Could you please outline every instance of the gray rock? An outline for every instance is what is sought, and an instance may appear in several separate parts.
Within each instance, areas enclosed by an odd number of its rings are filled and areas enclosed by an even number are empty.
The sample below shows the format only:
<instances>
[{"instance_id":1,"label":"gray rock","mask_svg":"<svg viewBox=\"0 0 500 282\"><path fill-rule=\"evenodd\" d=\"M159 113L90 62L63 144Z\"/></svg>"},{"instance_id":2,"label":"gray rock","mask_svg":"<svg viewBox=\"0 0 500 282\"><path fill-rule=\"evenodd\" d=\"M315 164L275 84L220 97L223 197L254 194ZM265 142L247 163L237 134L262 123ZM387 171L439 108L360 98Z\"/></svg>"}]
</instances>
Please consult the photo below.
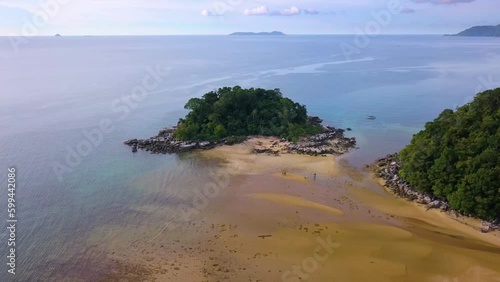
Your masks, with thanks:
<instances>
[{"instance_id":1,"label":"gray rock","mask_svg":"<svg viewBox=\"0 0 500 282\"><path fill-rule=\"evenodd\" d=\"M490 231L490 226L488 225L483 225L481 228L481 232L484 233L486 233Z\"/></svg>"},{"instance_id":2,"label":"gray rock","mask_svg":"<svg viewBox=\"0 0 500 282\"><path fill-rule=\"evenodd\" d=\"M124 142L125 145L129 145L130 146L138 143L140 141L136 139L131 139Z\"/></svg>"},{"instance_id":3,"label":"gray rock","mask_svg":"<svg viewBox=\"0 0 500 282\"><path fill-rule=\"evenodd\" d=\"M422 201L423 204L428 204L432 201L430 197L429 196L425 196L423 199L423 203Z\"/></svg>"},{"instance_id":4,"label":"gray rock","mask_svg":"<svg viewBox=\"0 0 500 282\"><path fill-rule=\"evenodd\" d=\"M442 204L442 202L438 200L434 200L436 201L433 201L426 205L427 209L427 210L432 209L440 208Z\"/></svg>"}]
</instances>

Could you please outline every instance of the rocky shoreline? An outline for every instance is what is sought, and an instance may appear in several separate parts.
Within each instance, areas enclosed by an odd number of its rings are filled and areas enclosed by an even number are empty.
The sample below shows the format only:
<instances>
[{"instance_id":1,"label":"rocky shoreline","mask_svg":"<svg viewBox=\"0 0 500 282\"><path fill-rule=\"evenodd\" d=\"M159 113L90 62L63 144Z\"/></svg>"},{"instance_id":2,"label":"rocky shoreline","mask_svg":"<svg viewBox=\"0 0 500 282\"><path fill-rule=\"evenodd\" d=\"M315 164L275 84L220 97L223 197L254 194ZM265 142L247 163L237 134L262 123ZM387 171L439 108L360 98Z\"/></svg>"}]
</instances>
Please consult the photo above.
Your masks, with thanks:
<instances>
[{"instance_id":1,"label":"rocky shoreline","mask_svg":"<svg viewBox=\"0 0 500 282\"><path fill-rule=\"evenodd\" d=\"M401 179L398 173L401 166L399 162L396 154L392 154L380 159L376 161L374 169L376 175L386 181L385 182L384 186L391 190L396 195L414 202L425 205L429 209L439 209L444 212L448 212L455 217L465 216L459 212L451 209L447 201L432 195L420 192L408 184L405 180ZM493 221L486 221L482 220L481 232L486 233L495 230L500 230L500 218Z\"/></svg>"},{"instance_id":2,"label":"rocky shoreline","mask_svg":"<svg viewBox=\"0 0 500 282\"><path fill-rule=\"evenodd\" d=\"M322 125L323 130L320 134L305 136L295 143L290 142L284 139L278 139L272 142L269 146L262 144L258 144L253 150L254 153L275 155L286 154L301 154L314 156L341 155L356 147L356 142L355 138L349 138L344 136L345 130ZM205 150L224 145L231 145L243 142L250 137L225 138L216 142L202 141L179 141L174 138L175 127L162 129L157 135L148 139L133 139L125 141L124 144L130 146L134 153L140 150L148 151L154 154L172 154L192 151L193 150ZM308 118L311 124L321 124L322 120L317 117L313 116Z\"/></svg>"},{"instance_id":3,"label":"rocky shoreline","mask_svg":"<svg viewBox=\"0 0 500 282\"><path fill-rule=\"evenodd\" d=\"M344 136L345 130L327 126L323 126L324 130L321 134L311 135L303 138L299 141L295 143L289 142L284 139L272 141L268 145L261 143L254 147L253 153L260 154L278 155L283 154L298 154L314 156L321 156L334 155L338 156L348 152L351 149L356 147L356 142L355 138L348 138Z\"/></svg>"},{"instance_id":4,"label":"rocky shoreline","mask_svg":"<svg viewBox=\"0 0 500 282\"><path fill-rule=\"evenodd\" d=\"M125 145L132 147L132 152L134 153L140 150L138 149L150 152L154 154L172 154L176 153L187 152L196 149L209 149L221 144L225 144L224 139L220 142L209 142L179 141L174 138L175 127L173 128L167 128L159 131L157 135L148 139L131 139L124 142Z\"/></svg>"}]
</instances>

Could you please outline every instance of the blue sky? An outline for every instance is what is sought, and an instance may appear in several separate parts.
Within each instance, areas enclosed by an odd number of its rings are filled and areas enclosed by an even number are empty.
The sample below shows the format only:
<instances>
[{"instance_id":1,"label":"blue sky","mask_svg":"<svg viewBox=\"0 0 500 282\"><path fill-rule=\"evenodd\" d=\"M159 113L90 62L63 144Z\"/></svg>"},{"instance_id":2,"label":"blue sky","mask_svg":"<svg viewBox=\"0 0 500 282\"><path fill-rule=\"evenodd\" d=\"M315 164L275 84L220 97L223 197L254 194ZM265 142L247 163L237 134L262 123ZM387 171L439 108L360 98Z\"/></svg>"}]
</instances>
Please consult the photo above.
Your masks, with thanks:
<instances>
[{"instance_id":1,"label":"blue sky","mask_svg":"<svg viewBox=\"0 0 500 282\"><path fill-rule=\"evenodd\" d=\"M377 21L375 14L383 14L389 11L388 6L397 7L397 12L391 9L389 21L381 26L381 34L409 34L454 33L474 25L483 25L500 24L498 0L333 0L149 0L0 0L0 35L51 35L58 33L65 35L129 35L172 34L225 34L237 31L267 31L278 30L291 34L354 34L359 29L363 30L369 22Z\"/></svg>"}]
</instances>

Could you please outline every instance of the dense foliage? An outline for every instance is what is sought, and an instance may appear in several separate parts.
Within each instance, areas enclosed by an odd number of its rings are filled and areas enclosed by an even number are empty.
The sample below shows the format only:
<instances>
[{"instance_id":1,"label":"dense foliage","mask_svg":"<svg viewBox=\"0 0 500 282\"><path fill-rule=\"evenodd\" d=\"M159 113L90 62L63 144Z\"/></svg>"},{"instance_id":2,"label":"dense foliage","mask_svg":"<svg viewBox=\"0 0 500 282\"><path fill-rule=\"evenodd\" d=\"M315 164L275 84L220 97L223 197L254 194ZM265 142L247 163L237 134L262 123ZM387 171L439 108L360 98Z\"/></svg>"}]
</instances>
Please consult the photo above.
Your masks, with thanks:
<instances>
[{"instance_id":1,"label":"dense foliage","mask_svg":"<svg viewBox=\"0 0 500 282\"><path fill-rule=\"evenodd\" d=\"M184 107L190 111L185 118L180 120L174 136L180 140L204 140L213 141L222 139L226 137L243 136L255 135L278 136L295 141L304 134L311 134L319 132L319 125L313 126L308 124L307 111L305 107L283 96L279 89L269 90L258 88L243 89L238 86L232 87L226 87L204 94L202 98L194 98L189 100Z\"/></svg>"},{"instance_id":2,"label":"dense foliage","mask_svg":"<svg viewBox=\"0 0 500 282\"><path fill-rule=\"evenodd\" d=\"M500 88L477 94L472 102L459 108L454 112L448 109L442 112L437 119L426 124L425 129L414 136L411 144L402 151L399 156L402 163L401 176L413 186L424 192L428 192L448 200L452 208L460 211L465 214L473 215L487 219L500 218Z\"/></svg>"}]
</instances>

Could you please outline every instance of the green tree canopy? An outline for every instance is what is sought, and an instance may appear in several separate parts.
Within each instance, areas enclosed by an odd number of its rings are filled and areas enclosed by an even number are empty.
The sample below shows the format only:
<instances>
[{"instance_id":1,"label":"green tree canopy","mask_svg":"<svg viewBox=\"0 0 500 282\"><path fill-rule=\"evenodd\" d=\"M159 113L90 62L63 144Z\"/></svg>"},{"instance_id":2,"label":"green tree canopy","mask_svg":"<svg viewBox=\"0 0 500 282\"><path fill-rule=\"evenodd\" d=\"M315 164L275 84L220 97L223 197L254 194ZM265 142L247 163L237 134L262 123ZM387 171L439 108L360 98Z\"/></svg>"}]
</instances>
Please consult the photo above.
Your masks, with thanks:
<instances>
[{"instance_id":1,"label":"green tree canopy","mask_svg":"<svg viewBox=\"0 0 500 282\"><path fill-rule=\"evenodd\" d=\"M449 109L445 110L433 121L426 124L425 129L414 136L410 145L403 149L399 155L402 165L400 172L401 176L413 186L421 191L428 192L448 200L452 208L461 211L462 213L490 219L500 217L500 88L477 94L472 102L456 109L455 112Z\"/></svg>"},{"instance_id":2,"label":"green tree canopy","mask_svg":"<svg viewBox=\"0 0 500 282\"><path fill-rule=\"evenodd\" d=\"M244 89L236 85L235 87L226 87L204 94L202 98L193 98L186 103L185 108L190 111L185 118L180 120L174 136L180 140L203 140L214 141L231 136L245 136L254 135L277 136L294 140L307 133L311 134L321 131L319 126L308 125L307 112L306 107L283 96L279 89L269 90L257 88Z\"/></svg>"}]
</instances>

